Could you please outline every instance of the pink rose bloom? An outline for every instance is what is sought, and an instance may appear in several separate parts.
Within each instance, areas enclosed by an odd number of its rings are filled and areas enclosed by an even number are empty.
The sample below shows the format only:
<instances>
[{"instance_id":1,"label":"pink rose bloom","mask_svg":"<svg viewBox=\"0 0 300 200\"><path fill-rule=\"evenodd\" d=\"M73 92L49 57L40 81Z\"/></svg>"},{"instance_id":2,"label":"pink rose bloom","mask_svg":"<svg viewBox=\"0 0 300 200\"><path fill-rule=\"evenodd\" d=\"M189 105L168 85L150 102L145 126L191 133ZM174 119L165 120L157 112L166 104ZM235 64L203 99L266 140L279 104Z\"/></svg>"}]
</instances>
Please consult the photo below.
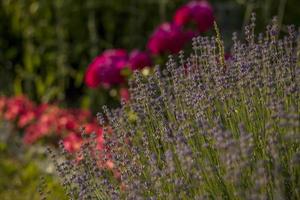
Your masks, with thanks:
<instances>
[{"instance_id":1,"label":"pink rose bloom","mask_svg":"<svg viewBox=\"0 0 300 200\"><path fill-rule=\"evenodd\" d=\"M181 26L183 26L187 24L192 22L196 23L199 32L201 33L206 31L213 26L214 19L213 10L211 4L205 0L201 1L196 1L194 0L179 8L176 12L173 18L175 24Z\"/></svg>"},{"instance_id":2,"label":"pink rose bloom","mask_svg":"<svg viewBox=\"0 0 300 200\"><path fill-rule=\"evenodd\" d=\"M132 70L135 70L144 68L146 66L151 66L152 64L152 62L150 57L146 52L142 52L138 50L134 50L130 53L129 58L129 65Z\"/></svg>"},{"instance_id":3,"label":"pink rose bloom","mask_svg":"<svg viewBox=\"0 0 300 200\"><path fill-rule=\"evenodd\" d=\"M121 70L126 66L128 59L128 57L125 51L120 49L115 49L113 50L108 50L104 51L101 55L97 56L90 65L89 65L85 75L85 83L86 83L88 87L94 88L100 85L101 84L105 85L109 85L119 84L123 82L124 82L124 80L121 74Z\"/></svg>"},{"instance_id":4,"label":"pink rose bloom","mask_svg":"<svg viewBox=\"0 0 300 200\"><path fill-rule=\"evenodd\" d=\"M184 32L180 26L174 24L168 23L164 23L161 25L154 31L149 40L147 46L151 53L155 54L155 55L163 53L177 53L183 48L187 41L191 39L193 35L189 32Z\"/></svg>"}]
</instances>

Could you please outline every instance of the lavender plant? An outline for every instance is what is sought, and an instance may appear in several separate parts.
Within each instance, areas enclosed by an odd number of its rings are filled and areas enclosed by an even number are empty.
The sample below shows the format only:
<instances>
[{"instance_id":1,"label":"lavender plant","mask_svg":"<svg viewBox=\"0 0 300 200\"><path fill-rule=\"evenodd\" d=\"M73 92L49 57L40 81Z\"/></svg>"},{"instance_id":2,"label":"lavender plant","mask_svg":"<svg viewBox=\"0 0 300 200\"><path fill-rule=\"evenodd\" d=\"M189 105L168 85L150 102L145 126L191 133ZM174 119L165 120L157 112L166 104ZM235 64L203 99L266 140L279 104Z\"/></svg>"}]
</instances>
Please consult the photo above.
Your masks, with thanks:
<instances>
[{"instance_id":1,"label":"lavender plant","mask_svg":"<svg viewBox=\"0 0 300 200\"><path fill-rule=\"evenodd\" d=\"M258 35L254 35L255 15L252 15L251 23L245 28L244 39L239 40L237 34L233 34L233 44L230 58L225 61L223 43L218 32L216 37L198 37L193 39L193 53L186 59L182 51L178 57L170 56L165 68L155 67L154 73L146 77L136 71L130 83L131 101L112 111L104 107L104 113L97 115L102 126L110 125L114 132L106 139L109 152L100 152L102 156L95 156L93 151L87 151L93 146L89 140L82 150L84 157L79 163L73 164L68 160L56 164L71 199L300 199L300 145L299 141L300 131L300 86L300 51L299 34L293 26L289 26L287 35L280 38L276 20L266 27L266 32ZM111 159L120 175L116 178L112 177L109 171L96 166L100 159Z\"/></svg>"}]
</instances>

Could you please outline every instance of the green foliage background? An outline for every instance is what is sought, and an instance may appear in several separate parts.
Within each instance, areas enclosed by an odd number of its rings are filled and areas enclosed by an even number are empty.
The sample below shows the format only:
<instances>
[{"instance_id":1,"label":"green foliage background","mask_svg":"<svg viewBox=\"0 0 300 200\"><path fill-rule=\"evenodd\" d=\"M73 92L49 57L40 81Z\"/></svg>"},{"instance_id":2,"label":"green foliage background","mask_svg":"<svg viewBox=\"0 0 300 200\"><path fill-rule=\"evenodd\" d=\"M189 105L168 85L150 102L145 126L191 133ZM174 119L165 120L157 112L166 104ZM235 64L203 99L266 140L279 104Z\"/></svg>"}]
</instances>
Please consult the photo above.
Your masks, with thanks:
<instances>
[{"instance_id":1,"label":"green foliage background","mask_svg":"<svg viewBox=\"0 0 300 200\"><path fill-rule=\"evenodd\" d=\"M144 50L148 37L156 26L164 21L170 21L175 10L187 0L113 0L109 1L89 0L79 0L75 1L67 0L2 0L0 4L0 73L1 77L0 84L0 92L8 95L24 93L34 100L40 102L58 101L66 105L81 106L87 107L96 102L98 106L111 102L111 97L103 90L87 90L83 83L84 71L91 60L105 49L114 48L124 48L130 50L136 48ZM235 0L225 1L211 1L214 7L217 20L225 34L225 39L230 37L233 30L239 31L243 24L247 22L252 11L256 11L261 24L266 24L272 15L280 15L284 23L298 23L300 2L296 0Z\"/></svg>"},{"instance_id":2,"label":"green foliage background","mask_svg":"<svg viewBox=\"0 0 300 200\"><path fill-rule=\"evenodd\" d=\"M18 200L37 200L42 199L37 189L41 188L45 191L51 191L51 195L50 200L64 200L66 197L57 177L53 173L54 169L52 163L48 161L48 160L44 153L46 146L44 145L36 145L32 147L25 147L22 143L21 136L18 132L13 130L9 123L0 122L0 194L0 200L9 200L13 199ZM46 186L42 186L41 177L44 177L47 182Z\"/></svg>"},{"instance_id":3,"label":"green foliage background","mask_svg":"<svg viewBox=\"0 0 300 200\"><path fill-rule=\"evenodd\" d=\"M84 72L88 64L94 57L105 49L114 48L122 48L129 49L138 48L143 49L148 36L155 26L166 17L166 12L173 10L180 4L180 1L174 1L166 6L167 1L138 1L134 0L126 1L121 0L109 1L103 1L91 0L87 1L55 0L51 1L47 0L3 0L1 4L0 13L1 26L0 46L3 51L0 58L1 68L1 74L9 75L1 82L1 89L7 93L25 93L35 100L39 101L48 102L52 100L73 100L84 93L82 83ZM7 82L12 84L6 86Z\"/></svg>"}]
</instances>

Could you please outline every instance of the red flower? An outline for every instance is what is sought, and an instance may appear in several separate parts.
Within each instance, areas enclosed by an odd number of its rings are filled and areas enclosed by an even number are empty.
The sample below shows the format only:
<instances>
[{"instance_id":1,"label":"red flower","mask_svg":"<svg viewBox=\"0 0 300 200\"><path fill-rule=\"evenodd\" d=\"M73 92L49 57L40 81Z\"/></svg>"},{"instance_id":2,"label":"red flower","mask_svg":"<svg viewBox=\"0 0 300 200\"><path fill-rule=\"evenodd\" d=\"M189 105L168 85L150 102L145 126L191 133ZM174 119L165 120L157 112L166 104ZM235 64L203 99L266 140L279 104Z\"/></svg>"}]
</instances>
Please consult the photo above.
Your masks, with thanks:
<instances>
[{"instance_id":1,"label":"red flower","mask_svg":"<svg viewBox=\"0 0 300 200\"><path fill-rule=\"evenodd\" d=\"M100 81L100 76L98 74L99 68L98 68L93 65L96 65L96 61L97 57L90 65L87 70L85 76L85 82L88 87L93 88L98 87L100 83L101 79Z\"/></svg>"},{"instance_id":2,"label":"red flower","mask_svg":"<svg viewBox=\"0 0 300 200\"><path fill-rule=\"evenodd\" d=\"M94 88L100 85L101 84L105 85L109 85L119 84L123 82L124 82L124 80L121 74L121 70L126 66L128 59L128 57L125 51L120 49L116 49L112 50L107 50L93 60L93 61L88 67L87 71L85 75L85 83L86 83L88 87Z\"/></svg>"},{"instance_id":3,"label":"red flower","mask_svg":"<svg viewBox=\"0 0 300 200\"><path fill-rule=\"evenodd\" d=\"M129 92L127 88L120 88L119 93L121 99L125 100L125 102L128 102L130 98L130 96Z\"/></svg>"},{"instance_id":4,"label":"red flower","mask_svg":"<svg viewBox=\"0 0 300 200\"><path fill-rule=\"evenodd\" d=\"M71 152L77 151L82 144L83 140L81 137L79 128L82 124L86 124L86 134L96 133L97 149L102 151L104 148L104 140L102 128L97 125L96 119L91 117L91 113L89 111L76 109L61 109L56 106L46 104L42 104L36 107L30 100L23 96L19 96L11 98L1 97L0 95L0 117L4 114L5 119L11 122L16 122L16 125L20 128L24 128L23 142L26 144L31 144L46 136L56 136L56 139L62 138L66 149Z\"/></svg>"},{"instance_id":5,"label":"red flower","mask_svg":"<svg viewBox=\"0 0 300 200\"><path fill-rule=\"evenodd\" d=\"M78 128L77 124L77 120L74 118L76 117L68 113L65 112L61 114L62 115L58 117L56 122L57 124L57 131L60 132L69 131L73 131L77 129Z\"/></svg>"},{"instance_id":6,"label":"red flower","mask_svg":"<svg viewBox=\"0 0 300 200\"><path fill-rule=\"evenodd\" d=\"M92 116L90 111L89 110L75 109L69 109L68 111L71 115L76 116L76 118L79 122L83 122L91 120Z\"/></svg>"},{"instance_id":7,"label":"red flower","mask_svg":"<svg viewBox=\"0 0 300 200\"><path fill-rule=\"evenodd\" d=\"M83 142L83 140L80 135L80 133L72 132L66 136L63 140L64 146L66 150L72 153L73 152L75 152L79 150ZM95 133L96 135L96 140L97 144L96 149L101 150L103 149L104 141L102 129L96 124L94 123L89 123L85 125L84 124L85 132L86 134L90 134Z\"/></svg>"},{"instance_id":8,"label":"red flower","mask_svg":"<svg viewBox=\"0 0 300 200\"><path fill-rule=\"evenodd\" d=\"M100 129L96 123L89 123L84 125L85 131L86 134L90 134L95 133L97 135L102 135L102 129Z\"/></svg>"},{"instance_id":9,"label":"red flower","mask_svg":"<svg viewBox=\"0 0 300 200\"><path fill-rule=\"evenodd\" d=\"M184 32L181 27L174 24L168 23L164 23L158 27L153 33L150 38L148 42L147 47L153 54L170 53L177 53L183 48L187 41L191 39L191 35L190 32Z\"/></svg>"},{"instance_id":10,"label":"red flower","mask_svg":"<svg viewBox=\"0 0 300 200\"><path fill-rule=\"evenodd\" d=\"M103 134L99 135L98 135L96 140L97 142L97 144L96 149L99 150L103 150L104 148L104 139Z\"/></svg>"},{"instance_id":11,"label":"red flower","mask_svg":"<svg viewBox=\"0 0 300 200\"><path fill-rule=\"evenodd\" d=\"M181 7L177 10L173 18L175 24L181 26L183 26L187 24L192 22L196 23L199 32L201 33L206 31L210 28L212 27L214 20L213 10L211 5L207 1L203 0L204 1L192 1Z\"/></svg>"},{"instance_id":12,"label":"red flower","mask_svg":"<svg viewBox=\"0 0 300 200\"><path fill-rule=\"evenodd\" d=\"M58 116L61 112L59 108L55 106L44 105L40 105L36 110L36 119L35 123L33 123L26 127L25 132L24 138L23 139L24 143L29 144L36 142L39 139L47 135L51 135L52 133L56 133L56 134L60 133L58 130L59 125L58 125L57 121L59 118Z\"/></svg>"},{"instance_id":13,"label":"red flower","mask_svg":"<svg viewBox=\"0 0 300 200\"><path fill-rule=\"evenodd\" d=\"M26 114L26 113L34 108L34 106L32 102L30 100L23 96L19 96L8 99L6 102L6 108L4 116L6 120L12 121L17 119L18 118L22 115Z\"/></svg>"},{"instance_id":14,"label":"red flower","mask_svg":"<svg viewBox=\"0 0 300 200\"><path fill-rule=\"evenodd\" d=\"M95 123L89 123L85 125L84 124L85 132L86 134L90 134L95 133L97 137L96 138L97 144L96 149L98 150L102 150L103 148L104 140L103 135L103 131L101 127L100 127Z\"/></svg>"},{"instance_id":15,"label":"red flower","mask_svg":"<svg viewBox=\"0 0 300 200\"><path fill-rule=\"evenodd\" d=\"M36 118L36 115L34 111L32 110L28 110L30 111L26 111L24 114L20 115L18 123L18 127L22 128L29 124L31 122Z\"/></svg>"},{"instance_id":16,"label":"red flower","mask_svg":"<svg viewBox=\"0 0 300 200\"><path fill-rule=\"evenodd\" d=\"M139 51L140 50L134 50L130 53L129 58L129 67L133 70L141 69L146 66L151 66L152 64L151 58L150 57L147 53Z\"/></svg>"},{"instance_id":17,"label":"red flower","mask_svg":"<svg viewBox=\"0 0 300 200\"><path fill-rule=\"evenodd\" d=\"M73 152L75 152L79 150L83 142L83 139L75 133L72 133L70 134L63 139L64 148L68 151L72 153Z\"/></svg>"}]
</instances>

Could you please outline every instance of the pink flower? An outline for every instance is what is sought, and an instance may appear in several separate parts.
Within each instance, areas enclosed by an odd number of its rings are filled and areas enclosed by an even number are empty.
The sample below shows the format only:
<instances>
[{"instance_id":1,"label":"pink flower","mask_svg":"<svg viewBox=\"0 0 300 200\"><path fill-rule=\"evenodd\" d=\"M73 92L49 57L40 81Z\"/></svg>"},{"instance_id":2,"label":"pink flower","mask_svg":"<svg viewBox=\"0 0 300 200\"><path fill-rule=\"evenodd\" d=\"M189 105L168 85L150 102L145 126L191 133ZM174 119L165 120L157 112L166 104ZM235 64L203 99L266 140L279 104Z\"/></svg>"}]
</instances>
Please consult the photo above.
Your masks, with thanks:
<instances>
[{"instance_id":1,"label":"pink flower","mask_svg":"<svg viewBox=\"0 0 300 200\"><path fill-rule=\"evenodd\" d=\"M101 79L100 81L100 76L98 74L99 69L97 67L93 67L95 64L96 60L94 60L90 65L87 70L85 76L85 82L88 87L93 88L98 87L100 83Z\"/></svg>"},{"instance_id":2,"label":"pink flower","mask_svg":"<svg viewBox=\"0 0 300 200\"><path fill-rule=\"evenodd\" d=\"M38 107L37 106L36 113L36 121L25 128L25 134L23 138L24 143L29 144L36 142L39 139L45 136L50 135L53 133L60 134L62 133L58 130L59 125L58 122L59 116L61 112L59 108L55 106L50 106L45 104Z\"/></svg>"},{"instance_id":3,"label":"pink flower","mask_svg":"<svg viewBox=\"0 0 300 200\"><path fill-rule=\"evenodd\" d=\"M100 127L95 123L92 122L92 123L85 124L83 127L85 128L85 132L86 134L90 134L94 133L96 134L96 138L97 144L96 149L101 150L103 149L104 141L103 135L103 131L101 127Z\"/></svg>"},{"instance_id":4,"label":"pink flower","mask_svg":"<svg viewBox=\"0 0 300 200\"><path fill-rule=\"evenodd\" d=\"M80 135L80 134L75 132L71 132L65 137L64 137L63 141L65 149L70 152L75 152L79 150L83 142L83 140ZM104 146L104 141L102 129L95 123L89 123L85 125L84 124L85 132L86 134L90 134L95 133L96 135L96 149L99 150L103 150Z\"/></svg>"},{"instance_id":5,"label":"pink flower","mask_svg":"<svg viewBox=\"0 0 300 200\"><path fill-rule=\"evenodd\" d=\"M70 134L63 139L64 148L71 153L74 152L75 152L79 150L83 142L83 140L80 136L75 133L72 133Z\"/></svg>"},{"instance_id":6,"label":"pink flower","mask_svg":"<svg viewBox=\"0 0 300 200\"><path fill-rule=\"evenodd\" d=\"M142 52L138 50L134 50L130 53L129 58L129 67L133 70L141 69L146 66L151 66L152 64L151 58L150 57L146 52Z\"/></svg>"},{"instance_id":7,"label":"pink flower","mask_svg":"<svg viewBox=\"0 0 300 200\"><path fill-rule=\"evenodd\" d=\"M51 114L43 113L38 119L35 123L29 125L25 130L25 134L23 138L24 143L27 144L31 144L44 137L48 135L51 135L51 133L55 132L54 126L56 125L55 122L56 116L55 116Z\"/></svg>"},{"instance_id":8,"label":"pink flower","mask_svg":"<svg viewBox=\"0 0 300 200\"><path fill-rule=\"evenodd\" d=\"M23 138L23 142L26 144L31 144L35 142L39 139L49 134L50 125L48 124L39 124L35 123L29 126L25 129L25 134Z\"/></svg>"},{"instance_id":9,"label":"pink flower","mask_svg":"<svg viewBox=\"0 0 300 200\"><path fill-rule=\"evenodd\" d=\"M104 51L101 55L97 56L90 65L89 65L85 75L85 82L87 86L93 88L97 87L101 84L111 86L109 85L119 84L123 82L124 82L124 80L121 74L121 70L127 65L128 57L125 51L120 49L114 49L112 50L108 50Z\"/></svg>"},{"instance_id":10,"label":"pink flower","mask_svg":"<svg viewBox=\"0 0 300 200\"><path fill-rule=\"evenodd\" d=\"M34 108L34 106L32 102L30 100L23 96L17 96L7 100L6 105L6 110L4 115L5 119L11 121L16 120L22 115L26 114L26 113Z\"/></svg>"},{"instance_id":11,"label":"pink flower","mask_svg":"<svg viewBox=\"0 0 300 200\"><path fill-rule=\"evenodd\" d=\"M60 132L69 131L73 131L79 128L78 126L78 122L75 117L75 116L72 115L68 113L65 113L63 114L57 118L57 131Z\"/></svg>"},{"instance_id":12,"label":"pink flower","mask_svg":"<svg viewBox=\"0 0 300 200\"><path fill-rule=\"evenodd\" d=\"M79 109L68 109L68 111L71 115L76 116L76 119L80 122L85 122L91 120L92 116L91 112L89 110Z\"/></svg>"},{"instance_id":13,"label":"pink flower","mask_svg":"<svg viewBox=\"0 0 300 200\"><path fill-rule=\"evenodd\" d=\"M84 125L85 131L86 134L90 134L95 133L97 135L102 135L102 129L99 127L98 126L96 123L88 123Z\"/></svg>"},{"instance_id":14,"label":"pink flower","mask_svg":"<svg viewBox=\"0 0 300 200\"><path fill-rule=\"evenodd\" d=\"M29 124L31 122L36 118L36 115L34 111L32 110L28 110L30 111L27 111L23 114L19 116L18 127L22 128Z\"/></svg>"},{"instance_id":15,"label":"pink flower","mask_svg":"<svg viewBox=\"0 0 300 200\"><path fill-rule=\"evenodd\" d=\"M199 32L201 33L206 31L210 28L212 27L214 20L213 10L211 5L210 4L210 3L205 0L201 1L196 1L194 0L179 8L176 12L173 18L175 24L181 26L183 26L187 24L192 22L196 23Z\"/></svg>"},{"instance_id":16,"label":"pink flower","mask_svg":"<svg viewBox=\"0 0 300 200\"><path fill-rule=\"evenodd\" d=\"M130 96L129 92L127 88L120 88L119 92L120 98L124 100L126 102L128 102L130 98Z\"/></svg>"},{"instance_id":17,"label":"pink flower","mask_svg":"<svg viewBox=\"0 0 300 200\"><path fill-rule=\"evenodd\" d=\"M191 39L192 35L191 36L191 32L184 32L181 27L174 24L168 23L164 23L158 27L153 33L150 38L147 45L147 48L155 55L163 53L177 53L183 48L187 41Z\"/></svg>"}]
</instances>

